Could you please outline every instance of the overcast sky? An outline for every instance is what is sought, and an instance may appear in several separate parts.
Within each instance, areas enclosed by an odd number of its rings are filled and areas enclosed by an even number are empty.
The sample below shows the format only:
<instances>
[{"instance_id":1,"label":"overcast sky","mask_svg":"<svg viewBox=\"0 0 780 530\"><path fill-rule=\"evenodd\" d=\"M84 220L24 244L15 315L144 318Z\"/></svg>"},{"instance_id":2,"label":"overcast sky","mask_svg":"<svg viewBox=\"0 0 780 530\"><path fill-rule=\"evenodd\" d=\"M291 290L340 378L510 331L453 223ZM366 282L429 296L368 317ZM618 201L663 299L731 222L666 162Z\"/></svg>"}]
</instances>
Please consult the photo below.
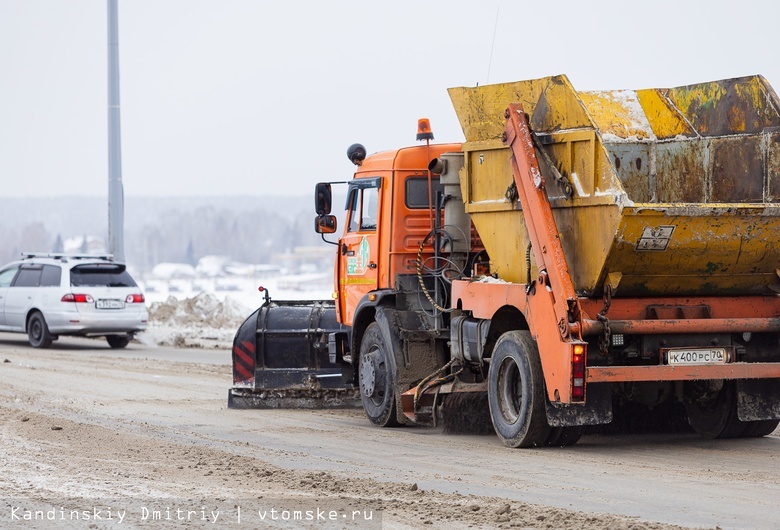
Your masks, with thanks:
<instances>
[{"instance_id":1,"label":"overcast sky","mask_svg":"<svg viewBox=\"0 0 780 530\"><path fill-rule=\"evenodd\" d=\"M416 118L430 117L437 141L463 140L446 88L567 74L577 90L668 87L761 73L780 91L779 28L780 2L770 1L523 1L395 1L119 0L119 34L123 181L126 196L211 195L306 195L317 181L348 179L353 169L345 154L349 143L363 142L369 153L415 143ZM0 193L7 197L107 194L107 19L105 0L0 0Z\"/></svg>"}]
</instances>

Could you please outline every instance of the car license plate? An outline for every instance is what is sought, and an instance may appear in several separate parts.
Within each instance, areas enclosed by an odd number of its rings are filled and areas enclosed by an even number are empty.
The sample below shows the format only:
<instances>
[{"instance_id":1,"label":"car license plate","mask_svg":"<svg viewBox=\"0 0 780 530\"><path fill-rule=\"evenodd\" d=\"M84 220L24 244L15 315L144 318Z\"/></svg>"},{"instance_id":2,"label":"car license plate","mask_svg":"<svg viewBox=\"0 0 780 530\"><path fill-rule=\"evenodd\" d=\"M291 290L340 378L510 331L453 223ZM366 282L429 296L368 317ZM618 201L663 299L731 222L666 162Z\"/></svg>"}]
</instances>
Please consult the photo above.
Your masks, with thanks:
<instances>
[{"instance_id":1,"label":"car license plate","mask_svg":"<svg viewBox=\"0 0 780 530\"><path fill-rule=\"evenodd\" d=\"M96 301L96 309L122 309L125 307L125 303L123 301L114 299L100 299Z\"/></svg>"},{"instance_id":2,"label":"car license plate","mask_svg":"<svg viewBox=\"0 0 780 530\"><path fill-rule=\"evenodd\" d=\"M728 349L723 347L717 348L691 348L669 349L665 351L665 356L669 365L689 365L712 364L723 364L728 362L729 358Z\"/></svg>"}]
</instances>

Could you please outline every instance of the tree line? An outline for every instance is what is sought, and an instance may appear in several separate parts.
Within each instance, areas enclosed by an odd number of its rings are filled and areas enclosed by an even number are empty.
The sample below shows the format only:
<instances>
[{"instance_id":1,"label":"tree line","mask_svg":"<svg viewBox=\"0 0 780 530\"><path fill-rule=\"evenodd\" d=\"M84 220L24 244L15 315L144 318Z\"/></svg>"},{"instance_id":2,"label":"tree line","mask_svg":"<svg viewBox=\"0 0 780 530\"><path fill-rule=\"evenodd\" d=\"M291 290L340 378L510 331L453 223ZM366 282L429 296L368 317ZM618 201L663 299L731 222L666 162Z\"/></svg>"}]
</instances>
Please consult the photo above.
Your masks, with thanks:
<instances>
[{"instance_id":1,"label":"tree line","mask_svg":"<svg viewBox=\"0 0 780 530\"><path fill-rule=\"evenodd\" d=\"M199 258L208 255L225 255L238 262L257 264L272 263L274 255L283 254L301 246L318 246L324 244L314 230L312 198L308 197L280 197L274 198L244 197L198 198L130 198L125 201L125 254L128 263L143 273L162 262L177 262L195 264ZM0 256L4 263L18 258L22 252L57 252L68 238L92 236L107 240L107 199L98 197L0 199L0 210L4 212L0 230Z\"/></svg>"}]
</instances>

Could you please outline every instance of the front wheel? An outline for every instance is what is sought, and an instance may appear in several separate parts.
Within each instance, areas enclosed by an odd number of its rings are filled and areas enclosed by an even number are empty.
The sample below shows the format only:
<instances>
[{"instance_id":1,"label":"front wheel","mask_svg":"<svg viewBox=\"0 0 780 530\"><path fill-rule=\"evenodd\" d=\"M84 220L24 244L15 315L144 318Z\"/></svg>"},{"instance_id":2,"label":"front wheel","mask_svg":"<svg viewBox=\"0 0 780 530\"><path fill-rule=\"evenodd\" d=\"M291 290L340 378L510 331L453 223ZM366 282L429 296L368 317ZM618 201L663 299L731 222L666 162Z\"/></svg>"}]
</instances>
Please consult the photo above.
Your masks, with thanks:
<instances>
[{"instance_id":1,"label":"front wheel","mask_svg":"<svg viewBox=\"0 0 780 530\"><path fill-rule=\"evenodd\" d=\"M488 394L491 418L496 432L504 444L510 448L544 446L551 431L546 419L544 378L537 347L529 332L525 331L510 331L500 337L495 347L490 363L488 378Z\"/></svg>"},{"instance_id":2,"label":"front wheel","mask_svg":"<svg viewBox=\"0 0 780 530\"><path fill-rule=\"evenodd\" d=\"M29 318L27 326L29 344L34 348L48 348L51 344L53 340L53 336L50 333L44 317L40 312L34 312Z\"/></svg>"},{"instance_id":3,"label":"front wheel","mask_svg":"<svg viewBox=\"0 0 780 530\"><path fill-rule=\"evenodd\" d=\"M364 409L369 420L376 425L384 427L398 426L395 390L397 377L395 363L390 349L385 343L378 323L373 323L368 326L363 337L360 348L359 373L359 382L361 398Z\"/></svg>"}]
</instances>

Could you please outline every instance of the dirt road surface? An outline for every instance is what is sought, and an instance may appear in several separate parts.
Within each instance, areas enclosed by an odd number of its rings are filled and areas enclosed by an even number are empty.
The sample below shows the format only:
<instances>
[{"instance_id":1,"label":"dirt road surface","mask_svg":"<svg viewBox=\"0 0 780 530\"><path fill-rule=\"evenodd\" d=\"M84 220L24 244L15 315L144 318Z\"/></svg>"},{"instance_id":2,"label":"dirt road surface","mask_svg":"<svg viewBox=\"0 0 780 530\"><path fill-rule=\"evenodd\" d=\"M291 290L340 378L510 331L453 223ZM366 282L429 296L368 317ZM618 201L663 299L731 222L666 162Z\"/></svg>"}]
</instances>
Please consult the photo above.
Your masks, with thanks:
<instances>
[{"instance_id":1,"label":"dirt road surface","mask_svg":"<svg viewBox=\"0 0 780 530\"><path fill-rule=\"evenodd\" d=\"M431 428L380 429L370 426L360 410L298 411L226 409L226 395L232 378L227 350L162 348L131 344L125 351L108 350L104 341L63 338L47 350L32 350L21 335L0 334L0 528L19 528L524 528L621 529L693 527L702 528L780 528L780 432L761 439L708 441L694 435L586 436L574 447L531 450L508 450L493 436L448 435Z\"/></svg>"}]
</instances>

